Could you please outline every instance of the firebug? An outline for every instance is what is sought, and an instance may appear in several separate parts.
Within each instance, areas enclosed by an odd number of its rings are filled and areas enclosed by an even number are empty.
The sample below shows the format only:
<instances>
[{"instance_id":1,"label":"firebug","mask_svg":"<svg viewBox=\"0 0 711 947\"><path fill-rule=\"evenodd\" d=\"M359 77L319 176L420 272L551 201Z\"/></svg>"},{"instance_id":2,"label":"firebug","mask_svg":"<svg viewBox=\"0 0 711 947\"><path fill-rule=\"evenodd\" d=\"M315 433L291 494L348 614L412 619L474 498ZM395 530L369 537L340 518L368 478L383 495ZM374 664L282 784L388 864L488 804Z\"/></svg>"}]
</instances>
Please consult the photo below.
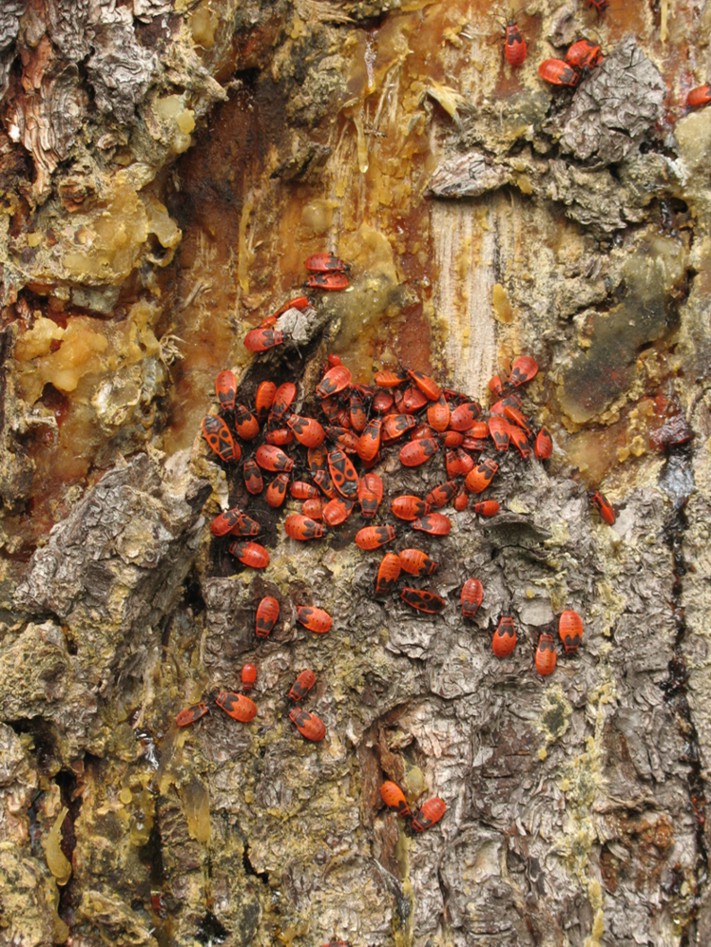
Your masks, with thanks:
<instances>
[{"instance_id":1,"label":"firebug","mask_svg":"<svg viewBox=\"0 0 711 947\"><path fill-rule=\"evenodd\" d=\"M200 702L182 710L175 716L175 722L178 727L185 727L190 725L209 713L209 709L206 703Z\"/></svg>"},{"instance_id":2,"label":"firebug","mask_svg":"<svg viewBox=\"0 0 711 947\"><path fill-rule=\"evenodd\" d=\"M220 690L215 697L215 703L227 714L239 722L248 723L256 716L257 710L256 704L249 698L242 694Z\"/></svg>"},{"instance_id":3,"label":"firebug","mask_svg":"<svg viewBox=\"0 0 711 947\"><path fill-rule=\"evenodd\" d=\"M314 686L316 682L316 674L308 668L300 672L288 693L288 697L295 702L302 700Z\"/></svg>"},{"instance_id":4,"label":"firebug","mask_svg":"<svg viewBox=\"0 0 711 947\"><path fill-rule=\"evenodd\" d=\"M422 832L439 822L445 813L447 808L445 803L440 797L435 797L426 801L420 808L413 818L411 824L412 829L418 832Z\"/></svg>"},{"instance_id":5,"label":"firebug","mask_svg":"<svg viewBox=\"0 0 711 947\"><path fill-rule=\"evenodd\" d=\"M254 353L261 353L279 345L283 344L285 337L283 332L279 330L271 328L255 328L246 334L243 341L244 346L250 351Z\"/></svg>"},{"instance_id":6,"label":"firebug","mask_svg":"<svg viewBox=\"0 0 711 947\"><path fill-rule=\"evenodd\" d=\"M539 639L535 656L535 665L537 673L541 676L547 676L553 673L555 669L557 661L557 654L555 648L553 636L548 633L541 633Z\"/></svg>"},{"instance_id":7,"label":"firebug","mask_svg":"<svg viewBox=\"0 0 711 947\"><path fill-rule=\"evenodd\" d=\"M385 805L396 810L398 815L404 818L410 818L411 811L406 798L401 788L395 783L391 781L385 781L380 788L380 794Z\"/></svg>"},{"instance_id":8,"label":"firebug","mask_svg":"<svg viewBox=\"0 0 711 947\"><path fill-rule=\"evenodd\" d=\"M355 536L355 542L361 549L368 550L373 550L394 540L396 535L394 526L387 525L385 526L371 526L365 527L358 531Z\"/></svg>"},{"instance_id":9,"label":"firebug","mask_svg":"<svg viewBox=\"0 0 711 947\"><path fill-rule=\"evenodd\" d=\"M228 552L249 568L260 569L266 568L269 564L270 559L268 550L262 545L251 541L247 542L237 541L230 544L228 548Z\"/></svg>"},{"instance_id":10,"label":"firebug","mask_svg":"<svg viewBox=\"0 0 711 947\"><path fill-rule=\"evenodd\" d=\"M268 637L271 633L278 619L280 611L280 605L278 600L272 596L264 596L259 603L256 612L256 618L255 633L257 637L264 638Z\"/></svg>"},{"instance_id":11,"label":"firebug","mask_svg":"<svg viewBox=\"0 0 711 947\"><path fill-rule=\"evenodd\" d=\"M227 370L223 370L218 373L215 380L215 392L221 408L225 410L234 410L237 391L237 380L234 372Z\"/></svg>"},{"instance_id":12,"label":"firebug","mask_svg":"<svg viewBox=\"0 0 711 947\"><path fill-rule=\"evenodd\" d=\"M324 528L323 524L303 515L294 513L287 516L284 522L284 528L286 535L295 540L304 541L321 538L324 534Z\"/></svg>"},{"instance_id":13,"label":"firebug","mask_svg":"<svg viewBox=\"0 0 711 947\"><path fill-rule=\"evenodd\" d=\"M202 433L212 451L224 462L239 461L241 454L241 448L234 440L225 422L220 417L209 415L202 420Z\"/></svg>"},{"instance_id":14,"label":"firebug","mask_svg":"<svg viewBox=\"0 0 711 947\"><path fill-rule=\"evenodd\" d=\"M306 739L313 742L320 742L325 738L326 732L326 728L322 720L314 713L306 711L300 708L294 708L289 713L289 718L299 731L302 736Z\"/></svg>"},{"instance_id":15,"label":"firebug","mask_svg":"<svg viewBox=\"0 0 711 947\"><path fill-rule=\"evenodd\" d=\"M465 582L462 589L460 598L463 618L473 619L482 603L483 599L484 591L481 581L475 578L468 578Z\"/></svg>"},{"instance_id":16,"label":"firebug","mask_svg":"<svg viewBox=\"0 0 711 947\"><path fill-rule=\"evenodd\" d=\"M401 597L404 602L414 609L430 614L438 614L444 609L446 602L444 599L435 593L428 590L406 587L401 590Z\"/></svg>"},{"instance_id":17,"label":"firebug","mask_svg":"<svg viewBox=\"0 0 711 947\"><path fill-rule=\"evenodd\" d=\"M517 634L513 618L509 616L501 617L492 639L492 650L496 657L501 659L507 657L514 651L517 641Z\"/></svg>"}]
</instances>

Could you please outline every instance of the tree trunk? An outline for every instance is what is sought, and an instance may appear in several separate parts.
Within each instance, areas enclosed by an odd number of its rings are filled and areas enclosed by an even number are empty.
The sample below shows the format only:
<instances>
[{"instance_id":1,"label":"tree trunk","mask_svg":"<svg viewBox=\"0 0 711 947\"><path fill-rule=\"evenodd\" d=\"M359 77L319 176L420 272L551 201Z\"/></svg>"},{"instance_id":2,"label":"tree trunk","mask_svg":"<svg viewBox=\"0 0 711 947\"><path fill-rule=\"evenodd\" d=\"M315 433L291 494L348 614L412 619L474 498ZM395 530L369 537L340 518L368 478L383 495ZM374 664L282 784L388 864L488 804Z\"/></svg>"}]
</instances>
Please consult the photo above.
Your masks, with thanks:
<instances>
[{"instance_id":1,"label":"tree trunk","mask_svg":"<svg viewBox=\"0 0 711 947\"><path fill-rule=\"evenodd\" d=\"M691 5L541 4L517 15L529 54L520 67L506 62L498 5L482 3L158 0L6 0L0 13L0 302L2 308L2 620L0 644L0 943L18 945L304 945L703 945L711 940L705 774L711 739L708 609L710 463L708 294L710 109L685 107L688 88L701 83L710 22ZM534 435L544 424L555 441L550 461L479 444L499 468L490 488L458 510L443 505L452 532L432 537L390 514L393 497L426 494L449 479L439 433L433 459L403 467L395 440L356 470L381 475L386 495L374 520L355 511L321 538L302 542L286 536L284 518L302 509L294 498L276 508L246 491L242 463L280 422L263 422L257 439L237 438L239 458L219 459L199 432L205 415L236 419L213 395L216 372L230 368L251 408L260 381L299 385L291 411L329 424L316 391L329 355L341 358L356 385L370 386L378 369L414 368L446 387L450 403L478 400L485 420L501 411L488 379L508 375L521 354L535 356L539 373L516 388ZM258 522L268 567L246 567L208 524L235 505ZM604 58L559 87L543 82L536 67L584 35L599 40ZM437 565L430 577L402 575L390 592L374 594L376 572L385 552L421 547ZM331 250L350 265L347 291L304 290L306 257ZM305 667L317 682L300 704L327 724L324 741L306 741L289 718L289 689ZM239 692L244 663L257 666L254 720L240 723L216 706L218 691ZM248 351L243 336L292 300L273 325L285 341L263 352ZM558 617L568 609L584 618L582 645L573 653L558 638ZM502 616L513 617L518 640L512 656L496 658L491 639ZM266 594L280 601L280 618L267 638L255 635L255 610ZM395 541L369 552L353 541L366 525L395 526ZM467 576L483 583L484 601L472 620L462 616L459 593ZM551 676L537 674L533 656L544 633L554 636L558 665ZM326 609L334 626L320 635L297 622L299 605ZM385 807L379 789L387 779L402 787L415 819ZM400 595L405 586L436 593L425 612L411 609ZM311 479L305 447L292 442L293 479ZM433 796L447 803L442 820L418 833ZM176 713L198 703L209 711L187 727L176 726ZM601 490L616 515L608 524L589 498ZM491 519L472 509L483 498L501 503Z\"/></svg>"}]
</instances>

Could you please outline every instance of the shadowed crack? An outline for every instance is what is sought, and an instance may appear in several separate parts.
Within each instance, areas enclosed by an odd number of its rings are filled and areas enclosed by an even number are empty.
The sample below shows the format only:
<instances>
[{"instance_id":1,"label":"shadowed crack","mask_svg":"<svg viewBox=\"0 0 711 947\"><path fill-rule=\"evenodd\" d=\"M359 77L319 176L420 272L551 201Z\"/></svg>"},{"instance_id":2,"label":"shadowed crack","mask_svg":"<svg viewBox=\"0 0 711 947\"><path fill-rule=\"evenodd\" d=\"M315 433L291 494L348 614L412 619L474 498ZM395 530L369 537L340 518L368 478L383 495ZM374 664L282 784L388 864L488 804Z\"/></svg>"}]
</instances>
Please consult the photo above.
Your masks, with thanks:
<instances>
[{"instance_id":1,"label":"shadowed crack","mask_svg":"<svg viewBox=\"0 0 711 947\"><path fill-rule=\"evenodd\" d=\"M685 509L689 495L694 488L690 465L690 453L688 445L682 445L672 451L662 473L661 486L673 501L673 509L665 528L665 539L673 558L674 579L671 597L671 604L676 631L673 653L669 666L669 678L661 685L667 702L674 713L677 724L685 742L685 762L688 768L687 781L690 802L695 819L696 858L695 867L695 888L687 916L682 926L680 945L684 947L697 942L697 922L702 893L708 879L708 853L704 832L707 805L698 732L693 720L687 693L689 676L683 647L688 632L682 599L683 585L687 569L684 547L685 532L688 524Z\"/></svg>"}]
</instances>

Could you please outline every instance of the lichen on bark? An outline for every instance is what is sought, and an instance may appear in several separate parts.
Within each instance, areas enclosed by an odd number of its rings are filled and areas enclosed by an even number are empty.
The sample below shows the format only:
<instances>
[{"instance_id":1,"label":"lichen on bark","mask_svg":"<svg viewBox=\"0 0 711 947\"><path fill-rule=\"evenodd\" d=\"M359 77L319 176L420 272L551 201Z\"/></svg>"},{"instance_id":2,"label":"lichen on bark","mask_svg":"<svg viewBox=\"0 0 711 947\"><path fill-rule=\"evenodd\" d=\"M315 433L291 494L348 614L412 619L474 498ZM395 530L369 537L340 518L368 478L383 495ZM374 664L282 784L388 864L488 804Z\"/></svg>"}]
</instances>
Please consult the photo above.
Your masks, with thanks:
<instances>
[{"instance_id":1,"label":"lichen on bark","mask_svg":"<svg viewBox=\"0 0 711 947\"><path fill-rule=\"evenodd\" d=\"M708 147L711 113L680 114L687 73L679 66L700 31L684 4L671 31L648 11L542 5L519 22L529 38L529 58L517 74L504 64L490 19L462 4L136 0L132 3L4 3L0 16L3 362L1 494L4 511L0 641L0 927L12 943L314 945L340 938L352 945L694 943L708 942L706 763L709 744L707 643L708 503ZM242 494L237 467L217 465L197 435L219 368L233 367L248 394L263 377L299 381L298 410L317 410L311 392L333 350L365 385L382 364L405 363L484 400L489 376L531 351L542 369L527 390L528 413L551 427L557 448L547 466L505 458L496 486L504 511L491 521L456 512L450 536L425 541L439 563L436 587L448 604L441 616L413 615L399 599L372 596L376 559L352 545L353 523L312 546L285 538L280 514L259 506L272 564L262 575L239 568L206 525ZM285 318L291 344L253 360L240 345L245 332L302 289L304 257L330 248L351 262L352 288ZM544 89L535 70L543 55L559 55L594 19L606 59L572 90ZM585 617L584 646L543 680L532 669L536 639L568 607ZM438 793L449 807L441 823L417 837L380 800L384 778L398 781L412 802ZM309 702L329 727L322 745L303 742L286 716L286 691L307 665L318 675ZM215 688L236 689L244 660L258 664L257 717L245 727L220 712L210 698ZM409 473L388 453L381 468L389 492L425 492L444 479L440 459ZM492 657L489 637L501 613L516 616L520 644L510 661ZM329 609L335 628L319 638L294 623L295 606L307 601ZM283 615L269 640L254 638L254 610L264 593L279 597ZM464 622L456 603L465 576L479 575L487 593L475 621ZM590 512L588 488L603 487L619 516L611 528ZM174 726L175 712L204 698L212 711L189 729ZM659 36L666 30L665 71L660 72Z\"/></svg>"}]
</instances>

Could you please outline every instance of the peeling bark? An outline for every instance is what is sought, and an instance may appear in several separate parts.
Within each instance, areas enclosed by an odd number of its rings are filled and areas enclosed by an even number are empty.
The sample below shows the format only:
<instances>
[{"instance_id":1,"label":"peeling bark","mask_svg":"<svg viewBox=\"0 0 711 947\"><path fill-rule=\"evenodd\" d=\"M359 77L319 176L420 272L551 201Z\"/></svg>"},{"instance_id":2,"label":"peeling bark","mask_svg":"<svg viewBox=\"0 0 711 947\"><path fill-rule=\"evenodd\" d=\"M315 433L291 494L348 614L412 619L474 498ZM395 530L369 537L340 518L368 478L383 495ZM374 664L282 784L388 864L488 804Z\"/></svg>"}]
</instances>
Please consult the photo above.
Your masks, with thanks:
<instances>
[{"instance_id":1,"label":"peeling bark","mask_svg":"<svg viewBox=\"0 0 711 947\"><path fill-rule=\"evenodd\" d=\"M0 28L3 361L1 489L5 558L0 575L0 930L12 944L316 945L339 939L351 945L706 944L710 928L706 779L711 730L708 695L709 341L707 326L711 112L681 113L705 25L683 4L671 31L667 11L609 9L596 22L606 59L572 90L543 88L535 65L592 27L593 10L544 4L525 19L530 58L515 75L489 40L490 22L462 5L310 2L35 1L2 5ZM534 353L542 370L526 391L526 412L553 430L556 449L547 465L502 456L495 492L504 509L491 521L458 511L450 535L432 540L399 525L398 544L424 544L440 565L431 583L447 604L440 616L413 613L397 596L372 595L378 556L353 545L359 514L317 543L297 543L283 534L283 513L247 496L236 464L218 465L197 433L219 368L234 368L247 401L262 378L299 382L296 411L317 412L313 389L334 350L366 385L377 367L403 362L487 403L487 380L523 352ZM304 257L329 248L351 262L351 288L279 317L288 343L252 360L241 344L244 334L302 289ZM205 524L234 503L251 503L272 561L263 573L241 568ZM561 653L552 678L534 673L534 645L565 607L584 615L584 642L577 656ZM441 795L448 811L434 828L417 835L379 797L384 778L402 784L412 804ZM305 666L318 677L306 703L328 726L323 743L303 741L288 718L287 690ZM444 479L440 456L412 471L383 451L386 502L399 493L424 494ZM258 665L255 721L244 726L222 713L211 698L216 689L236 689L246 659ZM515 616L520 641L510 660L493 657L490 634L502 614ZM280 622L266 641L254 637L254 608L265 593L281 600ZM294 623L296 605L327 607L334 629L318 637ZM482 579L486 597L473 622L460 615L458 592L470 574ZM612 528L591 513L588 490L602 487L618 512ZM174 726L175 712L204 699L211 711L188 729Z\"/></svg>"}]
</instances>

